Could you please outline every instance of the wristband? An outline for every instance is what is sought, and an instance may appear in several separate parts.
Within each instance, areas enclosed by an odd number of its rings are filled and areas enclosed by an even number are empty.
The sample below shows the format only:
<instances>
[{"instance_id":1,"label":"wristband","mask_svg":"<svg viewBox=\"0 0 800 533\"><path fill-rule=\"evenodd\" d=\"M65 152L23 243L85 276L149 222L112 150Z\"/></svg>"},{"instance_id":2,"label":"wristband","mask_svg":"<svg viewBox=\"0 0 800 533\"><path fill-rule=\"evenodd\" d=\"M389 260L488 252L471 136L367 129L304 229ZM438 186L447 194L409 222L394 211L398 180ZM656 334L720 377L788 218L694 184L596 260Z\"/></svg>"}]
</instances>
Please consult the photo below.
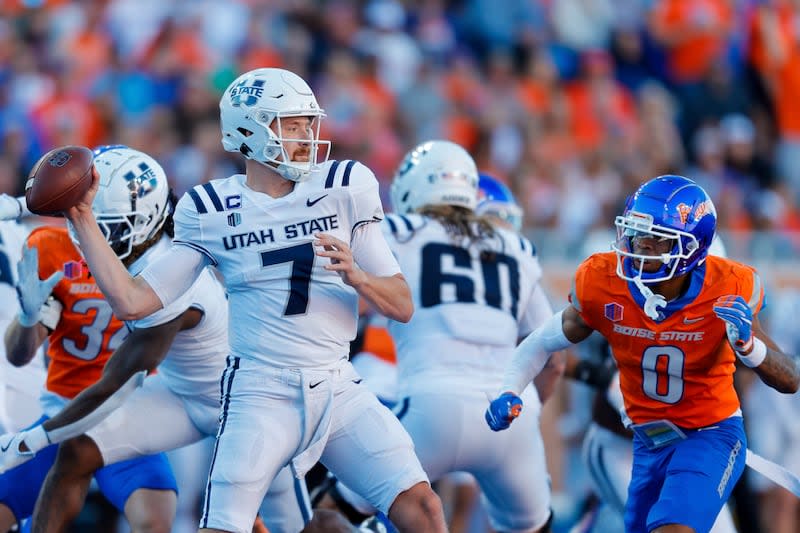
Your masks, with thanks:
<instances>
[{"instance_id":1,"label":"wristband","mask_svg":"<svg viewBox=\"0 0 800 533\"><path fill-rule=\"evenodd\" d=\"M19 452L25 454L29 453L34 455L39 451L51 444L46 431L41 424L40 424L26 431L23 441L28 448L28 452Z\"/></svg>"},{"instance_id":2,"label":"wristband","mask_svg":"<svg viewBox=\"0 0 800 533\"><path fill-rule=\"evenodd\" d=\"M17 316L17 320L21 326L26 328L30 328L34 326L39 322L40 316L39 312L32 316L28 316L27 314L22 311L20 311Z\"/></svg>"},{"instance_id":3,"label":"wristband","mask_svg":"<svg viewBox=\"0 0 800 533\"><path fill-rule=\"evenodd\" d=\"M763 341L754 336L752 340L752 348L748 354L744 354L738 351L736 351L737 356L746 367L753 368L757 367L765 360L767 353L767 347Z\"/></svg>"}]
</instances>

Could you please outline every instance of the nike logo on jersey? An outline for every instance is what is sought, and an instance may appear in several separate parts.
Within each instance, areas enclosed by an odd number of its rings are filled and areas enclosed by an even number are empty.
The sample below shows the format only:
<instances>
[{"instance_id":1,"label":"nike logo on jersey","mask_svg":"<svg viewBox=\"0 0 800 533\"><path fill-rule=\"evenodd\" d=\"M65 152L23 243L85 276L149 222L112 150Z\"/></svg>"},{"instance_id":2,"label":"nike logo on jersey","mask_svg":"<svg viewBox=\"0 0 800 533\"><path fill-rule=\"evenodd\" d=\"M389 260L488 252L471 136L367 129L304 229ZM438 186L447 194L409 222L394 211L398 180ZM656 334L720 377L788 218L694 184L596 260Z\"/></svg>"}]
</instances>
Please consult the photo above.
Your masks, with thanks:
<instances>
[{"instance_id":1,"label":"nike logo on jersey","mask_svg":"<svg viewBox=\"0 0 800 533\"><path fill-rule=\"evenodd\" d=\"M700 316L702 317L692 318L684 317L683 322L685 324L691 324L704 320L705 316Z\"/></svg>"},{"instance_id":2,"label":"nike logo on jersey","mask_svg":"<svg viewBox=\"0 0 800 533\"><path fill-rule=\"evenodd\" d=\"M309 388L312 389L316 387L325 381L323 380L319 381L318 382L309 384Z\"/></svg>"},{"instance_id":3,"label":"nike logo on jersey","mask_svg":"<svg viewBox=\"0 0 800 533\"><path fill-rule=\"evenodd\" d=\"M314 200L311 200L309 197L306 201L306 203L307 207L311 207L326 197L329 194L325 194Z\"/></svg>"},{"instance_id":4,"label":"nike logo on jersey","mask_svg":"<svg viewBox=\"0 0 800 533\"><path fill-rule=\"evenodd\" d=\"M5 445L4 446L0 445L0 452L4 453L9 449L11 445L14 441L13 437L12 439L8 440L10 441Z\"/></svg>"}]
</instances>

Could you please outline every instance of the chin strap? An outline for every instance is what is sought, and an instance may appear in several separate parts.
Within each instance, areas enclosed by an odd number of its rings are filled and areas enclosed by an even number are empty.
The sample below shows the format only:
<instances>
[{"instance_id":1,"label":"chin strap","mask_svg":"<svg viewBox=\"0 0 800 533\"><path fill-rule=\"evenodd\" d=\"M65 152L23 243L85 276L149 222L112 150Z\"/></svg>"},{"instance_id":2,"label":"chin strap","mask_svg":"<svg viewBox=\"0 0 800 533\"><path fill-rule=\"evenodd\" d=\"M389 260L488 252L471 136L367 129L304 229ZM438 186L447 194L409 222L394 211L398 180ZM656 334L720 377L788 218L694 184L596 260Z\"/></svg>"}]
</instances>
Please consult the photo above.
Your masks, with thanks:
<instances>
[{"instance_id":1,"label":"chin strap","mask_svg":"<svg viewBox=\"0 0 800 533\"><path fill-rule=\"evenodd\" d=\"M662 295L653 293L651 289L644 284L640 277L637 276L633 281L641 293L645 298L645 302L643 308L646 315L653 320L660 320L664 315L657 309L661 307L666 307L667 304L666 300Z\"/></svg>"}]
</instances>

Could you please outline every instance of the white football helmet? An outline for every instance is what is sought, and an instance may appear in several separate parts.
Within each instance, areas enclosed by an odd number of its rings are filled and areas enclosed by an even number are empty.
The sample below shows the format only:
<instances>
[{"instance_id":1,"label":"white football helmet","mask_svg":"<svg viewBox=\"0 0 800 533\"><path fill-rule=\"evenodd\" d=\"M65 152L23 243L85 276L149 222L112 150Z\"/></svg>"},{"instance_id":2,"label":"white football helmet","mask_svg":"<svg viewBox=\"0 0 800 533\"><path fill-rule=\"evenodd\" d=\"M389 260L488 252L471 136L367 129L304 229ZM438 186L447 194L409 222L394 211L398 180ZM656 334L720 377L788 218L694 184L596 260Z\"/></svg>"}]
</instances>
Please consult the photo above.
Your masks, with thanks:
<instances>
[{"instance_id":1,"label":"white football helmet","mask_svg":"<svg viewBox=\"0 0 800 533\"><path fill-rule=\"evenodd\" d=\"M92 210L107 241L120 259L127 257L135 246L142 244L155 235L164 224L170 212L169 203L169 186L165 172L159 164L149 155L122 145L100 146L95 150L94 164L100 176L99 188L92 205ZM68 222L70 234L75 242L74 230Z\"/></svg>"},{"instance_id":2,"label":"white football helmet","mask_svg":"<svg viewBox=\"0 0 800 533\"><path fill-rule=\"evenodd\" d=\"M226 151L240 153L246 157L274 168L284 178L293 181L302 181L328 159L331 142L319 140L320 121L326 114L319 106L311 89L303 79L289 71L276 68L260 68L241 75L228 86L220 100L222 143ZM282 117L314 117L310 137L304 140L310 144L309 162L292 162L283 145L284 141L298 141L298 139L284 139L281 124ZM325 157L318 161L321 147ZM274 121L277 132L270 127Z\"/></svg>"},{"instance_id":3,"label":"white football helmet","mask_svg":"<svg viewBox=\"0 0 800 533\"><path fill-rule=\"evenodd\" d=\"M464 148L450 141L435 140L422 143L406 154L394 176L390 191L391 200L394 211L401 214L412 212L425 205L449 205L460 206L474 210L477 203L479 175L474 161Z\"/></svg>"}]
</instances>

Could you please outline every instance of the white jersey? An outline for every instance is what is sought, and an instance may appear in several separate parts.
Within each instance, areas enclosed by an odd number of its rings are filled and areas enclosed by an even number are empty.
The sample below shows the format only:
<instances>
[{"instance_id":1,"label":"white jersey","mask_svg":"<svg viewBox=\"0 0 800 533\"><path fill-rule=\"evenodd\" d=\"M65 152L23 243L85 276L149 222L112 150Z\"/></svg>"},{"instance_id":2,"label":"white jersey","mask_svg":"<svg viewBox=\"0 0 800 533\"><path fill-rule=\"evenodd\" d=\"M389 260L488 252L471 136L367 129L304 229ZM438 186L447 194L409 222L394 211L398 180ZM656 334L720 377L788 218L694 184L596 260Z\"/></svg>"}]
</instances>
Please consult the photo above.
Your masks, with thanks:
<instances>
[{"instance_id":1,"label":"white jersey","mask_svg":"<svg viewBox=\"0 0 800 533\"><path fill-rule=\"evenodd\" d=\"M203 317L197 326L177 333L166 356L157 369L169 389L179 395L204 398L216 405L219 401L219 383L229 351L227 332L228 313L223 287L207 267L186 293L166 307L142 319L125 323L129 329L154 327L173 320L190 308L195 308L203 312ZM136 275L155 259L169 249L170 238L165 237L128 268L132 274Z\"/></svg>"},{"instance_id":2,"label":"white jersey","mask_svg":"<svg viewBox=\"0 0 800 533\"><path fill-rule=\"evenodd\" d=\"M7 361L4 343L0 342L0 426L4 426L7 431L17 431L35 421L41 412L38 400L39 393L44 387L46 376L42 351L40 348L30 363L22 367L15 367ZM29 231L25 226L13 221L0 221L0 301L4 302L0 307L0 336L2 336L19 311L18 301L15 288L17 276L17 264L21 258L22 248Z\"/></svg>"},{"instance_id":3,"label":"white jersey","mask_svg":"<svg viewBox=\"0 0 800 533\"><path fill-rule=\"evenodd\" d=\"M547 303L544 314L538 307L544 300L534 298L542 273L533 245L525 238L505 229L497 229L497 237L485 243L494 254L494 260L482 260L480 252L475 246L468 249L453 242L442 225L434 219L412 214L408 215L388 215L383 225L385 235L411 288L415 311L411 321L406 324L390 321L388 329L396 342L401 396L412 392L438 390L449 385L471 386L493 391L501 385L503 370L510 360L518 339L533 331L541 320L553 314Z\"/></svg>"},{"instance_id":4,"label":"white jersey","mask_svg":"<svg viewBox=\"0 0 800 533\"><path fill-rule=\"evenodd\" d=\"M290 194L277 198L250 189L243 174L193 187L179 202L175 217L175 244L188 246L203 253L224 277L231 313L229 335L232 354L245 359L252 359L279 367L316 367L329 366L346 357L357 326L357 292L343 282L339 274L323 268L329 259L317 257L312 242L316 233L325 232L351 244L354 230L362 225L382 220L383 216L376 179L369 169L354 161L327 161L306 181L298 183Z\"/></svg>"}]
</instances>

